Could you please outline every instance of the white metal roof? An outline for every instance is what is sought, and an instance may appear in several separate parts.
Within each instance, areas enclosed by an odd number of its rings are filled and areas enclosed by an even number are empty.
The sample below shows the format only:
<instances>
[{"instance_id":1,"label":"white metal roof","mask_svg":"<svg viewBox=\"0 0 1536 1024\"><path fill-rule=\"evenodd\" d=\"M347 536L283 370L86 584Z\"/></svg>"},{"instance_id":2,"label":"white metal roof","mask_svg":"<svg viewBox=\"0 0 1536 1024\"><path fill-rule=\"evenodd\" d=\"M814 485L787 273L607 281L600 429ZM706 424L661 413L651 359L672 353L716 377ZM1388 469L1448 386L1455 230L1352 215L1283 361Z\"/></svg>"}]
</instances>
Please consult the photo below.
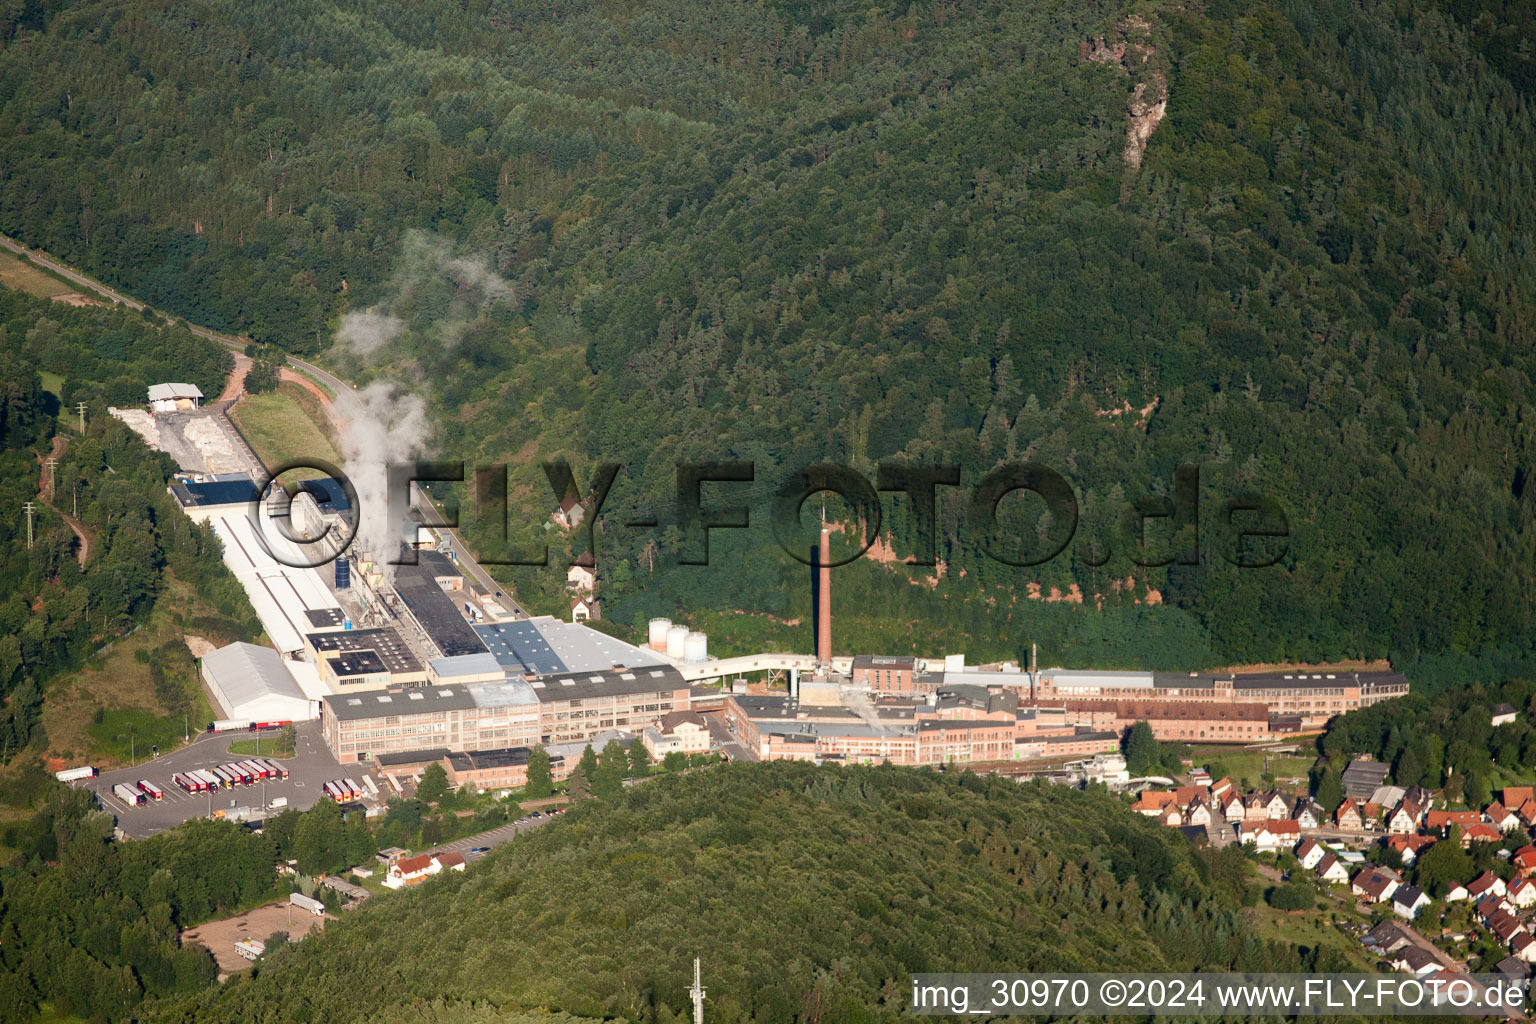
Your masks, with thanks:
<instances>
[{"instance_id":1,"label":"white metal roof","mask_svg":"<svg viewBox=\"0 0 1536 1024\"><path fill-rule=\"evenodd\" d=\"M149 401L172 400L184 398L203 399L203 394L197 386L189 383L175 382L150 385L148 389L148 397Z\"/></svg>"},{"instance_id":2,"label":"white metal roof","mask_svg":"<svg viewBox=\"0 0 1536 1024\"><path fill-rule=\"evenodd\" d=\"M236 642L203 656L203 674L218 702L230 717L306 719L312 716L312 706L276 651L243 642Z\"/></svg>"},{"instance_id":3,"label":"white metal roof","mask_svg":"<svg viewBox=\"0 0 1536 1024\"><path fill-rule=\"evenodd\" d=\"M223 546L223 560L244 588L268 636L280 652L303 650L305 634L314 630L306 614L307 610L339 609L339 605L327 587L321 573L331 567L321 569L293 567L278 562L262 545L248 516L240 511L209 519ZM305 557L281 536L275 527L263 533L268 545L294 561Z\"/></svg>"}]
</instances>

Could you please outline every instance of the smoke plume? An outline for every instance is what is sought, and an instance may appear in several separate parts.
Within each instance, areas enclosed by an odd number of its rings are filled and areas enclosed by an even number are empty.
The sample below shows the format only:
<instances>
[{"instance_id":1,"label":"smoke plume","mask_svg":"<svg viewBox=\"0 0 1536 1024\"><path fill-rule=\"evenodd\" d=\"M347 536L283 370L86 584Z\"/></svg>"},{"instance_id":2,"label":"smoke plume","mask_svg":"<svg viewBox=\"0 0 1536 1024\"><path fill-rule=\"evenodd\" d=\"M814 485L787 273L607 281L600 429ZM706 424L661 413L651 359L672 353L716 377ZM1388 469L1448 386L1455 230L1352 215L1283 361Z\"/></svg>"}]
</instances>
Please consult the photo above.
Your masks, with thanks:
<instances>
[{"instance_id":1,"label":"smoke plume","mask_svg":"<svg viewBox=\"0 0 1536 1024\"><path fill-rule=\"evenodd\" d=\"M401 541L400 525L389 510L388 465L421 457L429 451L431 429L424 401L419 395L401 390L388 381L377 381L356 392L357 407L351 410L349 424L340 439L347 472L357 492L359 507L357 547L375 560L383 571L388 572L388 563L396 557Z\"/></svg>"}]
</instances>

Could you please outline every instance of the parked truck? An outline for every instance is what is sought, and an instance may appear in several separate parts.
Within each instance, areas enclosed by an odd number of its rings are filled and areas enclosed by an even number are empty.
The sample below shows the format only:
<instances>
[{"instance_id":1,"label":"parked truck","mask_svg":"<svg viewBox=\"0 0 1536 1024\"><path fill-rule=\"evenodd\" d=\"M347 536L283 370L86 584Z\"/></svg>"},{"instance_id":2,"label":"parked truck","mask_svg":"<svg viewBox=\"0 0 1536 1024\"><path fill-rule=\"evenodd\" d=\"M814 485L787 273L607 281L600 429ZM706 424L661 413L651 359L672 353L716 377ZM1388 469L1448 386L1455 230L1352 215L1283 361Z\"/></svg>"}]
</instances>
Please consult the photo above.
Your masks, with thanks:
<instances>
[{"instance_id":1,"label":"parked truck","mask_svg":"<svg viewBox=\"0 0 1536 1024\"><path fill-rule=\"evenodd\" d=\"M128 806L136 806L146 802L145 795L134 785L127 783L123 783L113 786L113 793Z\"/></svg>"},{"instance_id":2,"label":"parked truck","mask_svg":"<svg viewBox=\"0 0 1536 1024\"><path fill-rule=\"evenodd\" d=\"M162 800L164 795L163 790L156 785L146 780L139 780L137 783L138 788L148 797L156 801Z\"/></svg>"},{"instance_id":3,"label":"parked truck","mask_svg":"<svg viewBox=\"0 0 1536 1024\"><path fill-rule=\"evenodd\" d=\"M56 780L66 783L94 777L97 773L95 768L91 766L83 766L56 772Z\"/></svg>"},{"instance_id":4,"label":"parked truck","mask_svg":"<svg viewBox=\"0 0 1536 1024\"><path fill-rule=\"evenodd\" d=\"M213 732L222 732L240 730L249 730L252 724L250 721L246 720L239 721L235 720L218 720L209 723L206 731Z\"/></svg>"},{"instance_id":5,"label":"parked truck","mask_svg":"<svg viewBox=\"0 0 1536 1024\"><path fill-rule=\"evenodd\" d=\"M290 898L290 904L310 912L316 916L323 916L325 912L325 907L323 903L317 900L299 893L291 893Z\"/></svg>"}]
</instances>

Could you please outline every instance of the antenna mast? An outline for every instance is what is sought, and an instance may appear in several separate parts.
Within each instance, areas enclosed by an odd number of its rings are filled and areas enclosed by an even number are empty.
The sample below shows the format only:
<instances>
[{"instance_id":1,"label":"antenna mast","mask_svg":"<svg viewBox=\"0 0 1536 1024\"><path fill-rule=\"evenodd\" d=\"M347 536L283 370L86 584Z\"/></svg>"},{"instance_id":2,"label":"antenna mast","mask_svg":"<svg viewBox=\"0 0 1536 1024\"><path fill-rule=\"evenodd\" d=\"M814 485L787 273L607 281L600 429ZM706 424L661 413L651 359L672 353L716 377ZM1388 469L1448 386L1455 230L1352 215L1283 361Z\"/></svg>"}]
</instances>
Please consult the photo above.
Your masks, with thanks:
<instances>
[{"instance_id":1,"label":"antenna mast","mask_svg":"<svg viewBox=\"0 0 1536 1024\"><path fill-rule=\"evenodd\" d=\"M693 1018L694 1024L703 1024L703 1007L705 990L701 983L700 960L697 956L694 960L694 977L693 984L689 991L693 1004Z\"/></svg>"}]
</instances>

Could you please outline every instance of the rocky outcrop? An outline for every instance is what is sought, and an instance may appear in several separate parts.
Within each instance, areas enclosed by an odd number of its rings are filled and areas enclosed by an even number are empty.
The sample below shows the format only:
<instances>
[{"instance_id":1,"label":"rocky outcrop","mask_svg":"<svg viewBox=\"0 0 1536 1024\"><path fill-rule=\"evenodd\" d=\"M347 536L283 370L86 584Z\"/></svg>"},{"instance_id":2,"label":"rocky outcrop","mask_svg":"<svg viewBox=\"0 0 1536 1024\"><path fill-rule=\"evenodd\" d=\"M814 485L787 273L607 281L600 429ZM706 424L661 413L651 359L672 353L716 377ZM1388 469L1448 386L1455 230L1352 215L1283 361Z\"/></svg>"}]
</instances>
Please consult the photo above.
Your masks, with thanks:
<instances>
[{"instance_id":1,"label":"rocky outcrop","mask_svg":"<svg viewBox=\"0 0 1536 1024\"><path fill-rule=\"evenodd\" d=\"M1140 16L1131 16L1117 23L1111 39L1101 36L1080 43L1080 57L1083 61L1113 66L1134 81L1127 102L1127 133L1123 155L1126 165L1133 170L1139 169L1149 140L1165 115L1168 97L1167 76L1156 60L1158 54L1151 42L1151 24Z\"/></svg>"}]
</instances>

